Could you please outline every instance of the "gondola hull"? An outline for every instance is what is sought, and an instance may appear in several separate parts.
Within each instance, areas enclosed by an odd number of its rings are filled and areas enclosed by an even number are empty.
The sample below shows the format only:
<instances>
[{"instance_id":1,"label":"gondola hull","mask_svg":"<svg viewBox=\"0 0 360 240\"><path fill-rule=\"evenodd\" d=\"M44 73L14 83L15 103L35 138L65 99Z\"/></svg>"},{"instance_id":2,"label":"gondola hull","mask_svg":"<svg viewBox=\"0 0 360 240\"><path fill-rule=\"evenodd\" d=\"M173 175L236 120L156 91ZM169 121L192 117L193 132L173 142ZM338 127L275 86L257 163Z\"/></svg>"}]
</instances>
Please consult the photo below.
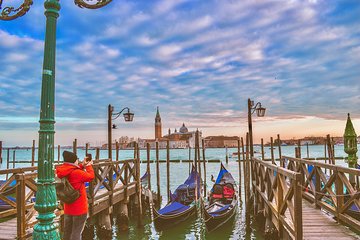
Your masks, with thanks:
<instances>
[{"instance_id":1,"label":"gondola hull","mask_svg":"<svg viewBox=\"0 0 360 240\"><path fill-rule=\"evenodd\" d=\"M153 206L154 220L155 228L158 230L163 230L176 225L177 224L182 222L188 219L196 213L196 205L194 205L182 212L174 214L165 214L167 215L160 214Z\"/></svg>"},{"instance_id":2,"label":"gondola hull","mask_svg":"<svg viewBox=\"0 0 360 240\"><path fill-rule=\"evenodd\" d=\"M203 206L204 218L207 231L211 232L217 229L223 225L227 223L234 218L236 212L237 204L237 200L233 200L232 205L233 207L228 210L230 211L227 211L221 214L214 216L210 214L206 211L206 206Z\"/></svg>"}]
</instances>

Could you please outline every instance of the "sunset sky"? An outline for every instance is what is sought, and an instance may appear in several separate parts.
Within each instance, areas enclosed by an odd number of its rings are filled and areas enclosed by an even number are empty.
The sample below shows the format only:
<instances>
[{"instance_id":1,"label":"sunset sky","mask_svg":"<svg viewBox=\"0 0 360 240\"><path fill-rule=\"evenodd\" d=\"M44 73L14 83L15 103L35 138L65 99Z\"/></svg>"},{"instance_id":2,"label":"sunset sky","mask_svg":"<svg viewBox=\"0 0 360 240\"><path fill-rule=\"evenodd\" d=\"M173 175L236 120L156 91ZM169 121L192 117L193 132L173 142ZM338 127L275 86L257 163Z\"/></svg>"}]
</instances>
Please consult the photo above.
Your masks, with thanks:
<instances>
[{"instance_id":1,"label":"sunset sky","mask_svg":"<svg viewBox=\"0 0 360 240\"><path fill-rule=\"evenodd\" d=\"M184 122L190 130L198 128L206 135L233 135L244 136L247 130L247 97L267 107L266 118L257 118L254 114L254 136L257 143L261 137L268 139L278 133L284 138L325 135L342 136L344 131L347 113L351 113L355 129L360 135L360 4L358 0L240 0L116 0L104 8L96 10L80 9L71 1L62 0L57 32L56 87L56 144L70 145L75 137L81 143L101 144L106 141L107 105L111 102L117 111L128 105L135 114L134 122L126 123L121 119L116 120L119 128L113 132L114 139L123 135L147 138L154 138L154 121L157 105L160 109L164 135L168 128L178 129ZM34 1L32 8L23 18L8 22L0 21L0 138L6 146L31 145L31 139L38 139L41 80L45 23L43 1ZM19 1L3 0L5 6Z\"/></svg>"}]
</instances>

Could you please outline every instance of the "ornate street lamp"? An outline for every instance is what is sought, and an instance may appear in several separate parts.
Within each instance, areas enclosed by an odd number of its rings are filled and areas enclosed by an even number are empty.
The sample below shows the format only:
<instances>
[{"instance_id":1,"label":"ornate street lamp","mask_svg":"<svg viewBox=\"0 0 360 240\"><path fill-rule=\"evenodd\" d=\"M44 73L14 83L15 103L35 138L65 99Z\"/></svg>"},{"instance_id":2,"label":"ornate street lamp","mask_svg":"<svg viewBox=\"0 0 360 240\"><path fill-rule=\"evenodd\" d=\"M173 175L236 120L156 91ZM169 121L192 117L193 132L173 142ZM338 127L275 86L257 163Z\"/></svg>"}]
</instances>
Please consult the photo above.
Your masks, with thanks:
<instances>
[{"instance_id":1,"label":"ornate street lamp","mask_svg":"<svg viewBox=\"0 0 360 240\"><path fill-rule=\"evenodd\" d=\"M108 156L109 160L112 160L112 129L116 129L118 127L114 124L112 124L112 120L115 120L120 117L122 112L125 110L127 110L127 112L123 113L123 115L125 122L131 122L133 121L134 113L130 112L130 109L127 107L124 108L120 111L116 113L113 113L114 109L114 108L110 103L108 106Z\"/></svg>"},{"instance_id":2,"label":"ornate street lamp","mask_svg":"<svg viewBox=\"0 0 360 240\"><path fill-rule=\"evenodd\" d=\"M262 107L260 102L256 103L255 107L254 105L254 101L252 101L249 97L248 102L248 127L249 131L250 149L250 156L253 157L253 144L252 125L252 114L256 111L258 117L264 117L265 115L266 108Z\"/></svg>"},{"instance_id":3,"label":"ornate street lamp","mask_svg":"<svg viewBox=\"0 0 360 240\"><path fill-rule=\"evenodd\" d=\"M54 168L53 164L54 160L54 132L55 119L54 115L55 105L55 64L56 42L56 26L59 15L60 5L59 0L45 0L44 2L46 21L45 41L42 76L41 103L40 118L39 142L38 151L38 169L37 190L35 208L38 212L38 223L34 226L33 239L40 240L44 239L55 240L60 239L60 235L58 229L58 225L54 223L55 216L54 211L57 205L54 175ZM24 0L22 4L18 7L13 7L3 6L4 0L0 0L0 20L12 20L22 16L28 12L33 2L32 0ZM76 5L83 8L95 9L103 7L113 0L97 0L91 1L91 4L87 3L82 0L74 0Z\"/></svg>"}]
</instances>

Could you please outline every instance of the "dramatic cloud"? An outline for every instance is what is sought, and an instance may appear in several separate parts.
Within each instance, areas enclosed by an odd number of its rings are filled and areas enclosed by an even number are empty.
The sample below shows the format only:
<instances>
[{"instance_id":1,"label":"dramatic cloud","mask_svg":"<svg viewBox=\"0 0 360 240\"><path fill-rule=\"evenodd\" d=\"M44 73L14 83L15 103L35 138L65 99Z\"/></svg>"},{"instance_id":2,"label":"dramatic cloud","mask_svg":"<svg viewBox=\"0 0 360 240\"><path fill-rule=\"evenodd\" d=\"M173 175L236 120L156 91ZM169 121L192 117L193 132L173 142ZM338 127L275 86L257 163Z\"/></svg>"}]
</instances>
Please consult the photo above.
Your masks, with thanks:
<instances>
[{"instance_id":1,"label":"dramatic cloud","mask_svg":"<svg viewBox=\"0 0 360 240\"><path fill-rule=\"evenodd\" d=\"M184 122L193 128L204 128L206 134L219 133L222 128L227 129L224 133L243 134L246 128L246 104L249 97L267 106L266 126L278 127L278 123L293 122L300 124L319 123L318 119L329 120L344 120L348 111L355 118L359 118L360 90L360 7L357 0L349 0L333 2L322 0L294 1L213 0L205 1L173 0L141 1L114 1L105 8L93 11L76 7L72 1L62 1L57 33L56 86L56 114L58 131L73 131L80 130L99 131L106 126L106 110L109 102L119 110L128 105L135 113L135 121L124 127L123 135L151 137L156 106L160 106L165 128L175 128ZM31 129L36 132L39 113L45 18L43 14L43 5L36 1L27 15L14 21L0 23L0 130L14 130Z\"/></svg>"}]
</instances>

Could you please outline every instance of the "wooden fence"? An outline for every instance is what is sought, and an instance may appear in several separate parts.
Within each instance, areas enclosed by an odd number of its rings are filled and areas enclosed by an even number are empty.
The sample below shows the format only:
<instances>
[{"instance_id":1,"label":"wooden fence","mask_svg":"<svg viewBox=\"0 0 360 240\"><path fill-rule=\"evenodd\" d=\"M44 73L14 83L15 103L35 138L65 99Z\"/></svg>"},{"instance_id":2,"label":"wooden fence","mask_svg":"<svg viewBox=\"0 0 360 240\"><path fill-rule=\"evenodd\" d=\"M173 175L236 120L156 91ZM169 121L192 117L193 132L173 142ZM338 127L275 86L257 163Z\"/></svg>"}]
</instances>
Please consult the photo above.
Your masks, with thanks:
<instances>
[{"instance_id":1,"label":"wooden fence","mask_svg":"<svg viewBox=\"0 0 360 240\"><path fill-rule=\"evenodd\" d=\"M138 179L140 175L136 172L137 168L136 165L140 162L133 159L118 161L112 161L106 160L95 160L93 166L95 174L95 179L87 186L89 205L89 215L91 217L121 201L125 200L130 196L137 192L136 188ZM22 239L31 235L31 229L37 222L36 215L38 214L34 208L37 188L35 180L37 176L37 167L21 168L0 170L0 177L8 179L0 185L0 199L7 204L9 209L0 212L0 219L17 215L17 238ZM58 208L54 213L60 217L63 213L60 201ZM58 217L55 221L59 221Z\"/></svg>"},{"instance_id":2,"label":"wooden fence","mask_svg":"<svg viewBox=\"0 0 360 240\"><path fill-rule=\"evenodd\" d=\"M285 230L295 239L303 239L302 218L302 213L301 174L267 162L254 158L251 162L252 166L252 188L254 199L254 205L260 212L264 212L265 217L273 222L281 237Z\"/></svg>"},{"instance_id":3,"label":"wooden fence","mask_svg":"<svg viewBox=\"0 0 360 240\"><path fill-rule=\"evenodd\" d=\"M281 160L281 165L292 171L298 172L301 176L301 185L303 192L303 197L313 203L315 207L324 209L330 213L339 220L360 232L360 221L356 219L356 214L359 218L360 210L360 188L358 183L354 180L360 178L360 170L348 168L330 164L323 163L315 161L301 159L284 156Z\"/></svg>"}]
</instances>

